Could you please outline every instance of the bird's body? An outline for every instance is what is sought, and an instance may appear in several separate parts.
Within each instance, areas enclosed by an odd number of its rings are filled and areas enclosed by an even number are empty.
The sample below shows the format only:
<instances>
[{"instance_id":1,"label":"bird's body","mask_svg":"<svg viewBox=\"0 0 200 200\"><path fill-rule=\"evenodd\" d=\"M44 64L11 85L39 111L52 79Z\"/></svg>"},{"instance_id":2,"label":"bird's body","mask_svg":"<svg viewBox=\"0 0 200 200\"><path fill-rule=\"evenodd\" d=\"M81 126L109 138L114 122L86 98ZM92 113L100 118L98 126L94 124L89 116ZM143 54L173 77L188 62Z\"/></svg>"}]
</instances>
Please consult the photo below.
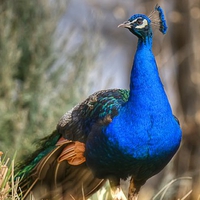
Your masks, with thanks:
<instances>
[{"instance_id":1,"label":"bird's body","mask_svg":"<svg viewBox=\"0 0 200 200\"><path fill-rule=\"evenodd\" d=\"M130 96L127 102L122 105L118 115L114 117L109 125L97 125L88 137L86 144L86 159L89 166L95 173L98 178L105 178L105 175L112 176L125 179L130 176L133 176L135 181L143 183L149 178L159 172L169 161L175 153L180 144L181 132L178 124L172 113L169 103L159 76L155 60L151 48L151 41L139 41L138 48L134 60L133 68L131 73Z\"/></svg>"},{"instance_id":2,"label":"bird's body","mask_svg":"<svg viewBox=\"0 0 200 200\"><path fill-rule=\"evenodd\" d=\"M58 124L57 129L51 136L43 141L42 146L29 160L25 168L21 170L20 175L25 174L25 177L21 184L26 196L30 196L30 190L33 193L43 184L45 188L55 189L51 196L57 195L56 188L60 188L63 200L72 197L76 199L82 199L82 196L89 196L102 186L104 180L109 179L113 189L118 188L120 179L126 179L131 175L131 182L129 192L129 199L133 199L138 192L140 188L148 179L162 170L171 159L179 147L181 139L181 130L177 121L173 114L158 73L156 62L152 50L152 32L149 18L144 15L134 15L126 22L122 26L128 29L138 37L138 45L133 64L130 81L130 91L120 89L106 90L95 93L66 113L60 120ZM166 29L162 22L162 12L158 6L157 9L160 16L162 26ZM41 199L41 193L37 196ZM84 192L81 189L83 186Z\"/></svg>"}]
</instances>

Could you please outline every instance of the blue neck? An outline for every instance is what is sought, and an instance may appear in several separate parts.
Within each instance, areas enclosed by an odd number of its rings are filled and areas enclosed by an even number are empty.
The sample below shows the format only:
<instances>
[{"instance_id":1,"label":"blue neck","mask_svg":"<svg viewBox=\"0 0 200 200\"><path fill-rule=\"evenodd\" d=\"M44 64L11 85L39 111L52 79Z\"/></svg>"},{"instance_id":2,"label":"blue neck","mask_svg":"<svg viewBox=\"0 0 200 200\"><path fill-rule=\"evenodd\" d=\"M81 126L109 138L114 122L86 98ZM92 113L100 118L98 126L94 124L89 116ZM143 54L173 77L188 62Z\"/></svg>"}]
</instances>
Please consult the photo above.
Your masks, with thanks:
<instances>
[{"instance_id":1,"label":"blue neck","mask_svg":"<svg viewBox=\"0 0 200 200\"><path fill-rule=\"evenodd\" d=\"M130 91L130 95L129 100L127 103L128 108L131 109L131 107L135 109L138 105L139 110L141 107L146 108L146 106L149 110L149 105L152 105L150 109L154 109L162 111L166 109L169 111L170 107L159 76L157 67L156 62L154 56L152 52L152 37L146 37L146 40L139 39L137 49L134 60L131 74Z\"/></svg>"},{"instance_id":2,"label":"blue neck","mask_svg":"<svg viewBox=\"0 0 200 200\"><path fill-rule=\"evenodd\" d=\"M145 40L139 39L138 45L133 64L130 83L130 95L128 100L121 108L119 113L106 128L105 134L111 146L117 146L124 154L131 155L133 158L142 159L149 157L170 156L171 154L170 148L174 154L175 149L180 142L180 129L172 114L172 111L159 76L157 67L154 56L152 52L152 38L150 36ZM158 156L157 151L161 151ZM165 153L169 150L169 154Z\"/></svg>"}]
</instances>

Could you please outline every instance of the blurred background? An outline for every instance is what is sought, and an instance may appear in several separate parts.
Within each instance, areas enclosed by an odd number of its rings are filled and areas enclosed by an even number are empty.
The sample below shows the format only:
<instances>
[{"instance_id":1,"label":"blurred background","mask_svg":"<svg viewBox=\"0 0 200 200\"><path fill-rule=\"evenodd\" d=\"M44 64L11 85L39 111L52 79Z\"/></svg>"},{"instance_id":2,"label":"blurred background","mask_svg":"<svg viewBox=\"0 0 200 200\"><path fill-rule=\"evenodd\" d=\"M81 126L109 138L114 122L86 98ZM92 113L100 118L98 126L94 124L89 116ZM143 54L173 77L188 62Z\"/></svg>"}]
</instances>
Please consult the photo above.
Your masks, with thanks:
<instances>
[{"instance_id":1,"label":"blurred background","mask_svg":"<svg viewBox=\"0 0 200 200\"><path fill-rule=\"evenodd\" d=\"M150 179L142 189L139 199L149 199L153 197L160 191L162 187L167 186L165 190L155 199L182 199L189 195L186 199L200 199L200 61L200 0L162 0L152 1L144 0L95 0L42 0L26 1L0 0L0 138L0 149L11 157L17 149L17 160L23 159L24 155L28 154L35 149L34 141L51 133L55 128L60 117L74 105L84 100L87 96L96 91L109 88L129 88L129 79L132 62L138 39L124 29L118 29L117 25L128 19L132 15L136 13L150 14L157 3L164 9L168 25L168 33L163 36L158 30L154 29L154 42L153 49L157 62L162 80L174 113L179 119L183 132L183 140L180 150L171 162L161 173Z\"/></svg>"}]
</instances>

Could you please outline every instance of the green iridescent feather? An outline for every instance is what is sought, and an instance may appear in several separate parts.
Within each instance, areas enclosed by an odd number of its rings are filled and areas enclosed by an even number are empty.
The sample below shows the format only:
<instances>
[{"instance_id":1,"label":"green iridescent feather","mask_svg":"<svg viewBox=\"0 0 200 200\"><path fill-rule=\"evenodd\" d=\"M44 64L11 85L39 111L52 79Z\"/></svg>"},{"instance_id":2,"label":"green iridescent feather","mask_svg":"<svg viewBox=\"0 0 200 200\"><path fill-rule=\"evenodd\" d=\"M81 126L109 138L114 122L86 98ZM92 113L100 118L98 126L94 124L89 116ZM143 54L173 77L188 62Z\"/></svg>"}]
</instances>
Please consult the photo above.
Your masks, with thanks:
<instances>
[{"instance_id":1,"label":"green iridescent feather","mask_svg":"<svg viewBox=\"0 0 200 200\"><path fill-rule=\"evenodd\" d=\"M86 142L87 137L93 125L99 121L103 120L108 115L112 118L117 115L120 110L121 106L128 100L129 94L129 90L119 89L112 89L108 90L103 90L93 94L89 96L86 100L72 108L72 110L66 113L60 120L55 131L51 135L46 137L41 140L38 140L37 145L38 149L15 168L17 172L16 177L20 177L22 180L19 184L23 191L24 195L34 183L34 179L30 178L31 174L37 173L39 164L42 159L46 159L55 149L56 151L56 144L60 137L64 137L69 140L84 142ZM95 179L92 175L90 170L89 172L85 173L90 178L94 185L93 189L94 188L98 188L103 182L103 180ZM81 170L89 170L86 166L80 166ZM63 172L65 174L69 172Z\"/></svg>"}]
</instances>

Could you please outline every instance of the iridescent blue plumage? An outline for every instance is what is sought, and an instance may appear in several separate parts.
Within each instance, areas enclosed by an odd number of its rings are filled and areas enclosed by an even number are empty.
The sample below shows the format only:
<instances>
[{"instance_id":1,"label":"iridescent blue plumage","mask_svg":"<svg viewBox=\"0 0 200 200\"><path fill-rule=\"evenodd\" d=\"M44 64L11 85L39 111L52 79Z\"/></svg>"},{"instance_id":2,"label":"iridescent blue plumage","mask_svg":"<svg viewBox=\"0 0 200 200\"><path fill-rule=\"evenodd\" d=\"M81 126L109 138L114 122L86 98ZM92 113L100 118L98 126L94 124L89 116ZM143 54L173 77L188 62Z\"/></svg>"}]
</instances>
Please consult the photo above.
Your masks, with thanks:
<instances>
[{"instance_id":1,"label":"iridescent blue plumage","mask_svg":"<svg viewBox=\"0 0 200 200\"><path fill-rule=\"evenodd\" d=\"M167 32L167 27L166 22L163 11L160 6L156 5L155 10L158 11L160 20L160 26L159 30L164 34Z\"/></svg>"},{"instance_id":2,"label":"iridescent blue plumage","mask_svg":"<svg viewBox=\"0 0 200 200\"><path fill-rule=\"evenodd\" d=\"M152 50L152 37L151 20L143 14L137 14L132 16L129 20L119 26L124 27L129 29L134 34L138 37L138 46L135 55L131 74L130 85L130 95L128 101L122 105L117 116L114 117L110 123L99 128L100 125L89 134L86 144L86 159L89 166L94 172L97 177L104 178L114 177L116 186L121 178L125 179L130 176L135 185L133 191L134 191L132 196L136 195L140 188L146 181L149 178L162 170L171 159L176 152L180 144L181 138L181 130L178 123L174 117L158 73L156 62ZM160 7L156 7L159 13L162 27L160 30L165 34L166 28L164 16Z\"/></svg>"},{"instance_id":3,"label":"iridescent blue plumage","mask_svg":"<svg viewBox=\"0 0 200 200\"><path fill-rule=\"evenodd\" d=\"M138 37L138 44L133 63L130 80L130 91L121 89L105 90L94 93L63 116L58 123L56 131L42 141L41 146L22 166L19 170L20 177L24 175L21 186L24 195L29 198L34 193L38 199L44 198L51 199L83 199L82 189L84 194L87 198L104 184L104 180L109 179L113 192L113 199L120 199L119 187L120 179L126 179L131 176L129 191L129 200L136 199L141 186L151 177L163 169L171 159L178 149L181 141L181 129L176 119L173 114L158 73L157 65L152 50L152 24L157 25L162 33L166 33L167 28L162 9L157 5L154 11L149 18L142 14L133 15L130 19L119 26L126 28L131 32Z\"/></svg>"}]
</instances>

